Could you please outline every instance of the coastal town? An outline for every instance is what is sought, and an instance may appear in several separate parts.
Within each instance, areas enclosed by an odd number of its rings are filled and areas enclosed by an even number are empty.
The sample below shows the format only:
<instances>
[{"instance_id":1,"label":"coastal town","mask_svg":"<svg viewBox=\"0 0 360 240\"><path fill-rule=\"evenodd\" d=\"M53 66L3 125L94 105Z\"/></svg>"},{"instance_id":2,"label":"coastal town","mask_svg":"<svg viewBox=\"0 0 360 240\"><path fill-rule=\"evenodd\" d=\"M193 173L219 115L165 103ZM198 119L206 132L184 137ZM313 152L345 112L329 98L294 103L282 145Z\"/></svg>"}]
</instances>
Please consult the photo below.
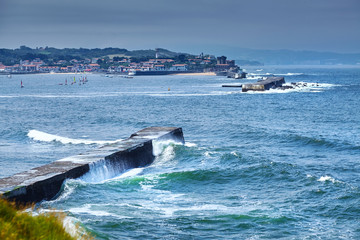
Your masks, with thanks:
<instances>
[{"instance_id":1,"label":"coastal town","mask_svg":"<svg viewBox=\"0 0 360 240\"><path fill-rule=\"evenodd\" d=\"M193 73L213 72L224 75L228 73L238 73L241 69L236 65L234 60L229 60L224 56L217 57L202 53L198 55L180 54L174 54L172 57L161 53L163 52L155 48L154 55L137 57L112 54L101 57L85 58L67 56L62 59L61 55L52 59L39 54L26 54L19 60L8 61L4 63L0 61L0 74L20 74L43 73L99 73L116 74L139 75L161 75L184 72Z\"/></svg>"}]
</instances>

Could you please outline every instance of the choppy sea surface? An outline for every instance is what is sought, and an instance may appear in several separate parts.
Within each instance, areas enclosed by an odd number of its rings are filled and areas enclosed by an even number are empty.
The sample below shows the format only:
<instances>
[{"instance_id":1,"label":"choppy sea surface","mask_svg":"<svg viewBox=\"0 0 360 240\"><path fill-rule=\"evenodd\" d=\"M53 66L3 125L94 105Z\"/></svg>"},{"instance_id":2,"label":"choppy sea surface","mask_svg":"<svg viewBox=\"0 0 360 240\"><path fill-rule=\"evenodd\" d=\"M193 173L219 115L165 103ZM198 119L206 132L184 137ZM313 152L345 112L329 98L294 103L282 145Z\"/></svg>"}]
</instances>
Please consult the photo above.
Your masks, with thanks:
<instances>
[{"instance_id":1,"label":"choppy sea surface","mask_svg":"<svg viewBox=\"0 0 360 240\"><path fill-rule=\"evenodd\" d=\"M49 74L45 75L0 75L0 177L4 177L66 157L97 148L109 142L129 137L132 133L150 126L169 126L182 127L186 144L165 143L154 143L157 157L149 166L115 174L103 166L93 166L90 176L67 181L59 197L55 200L41 203L41 209L60 209L68 213L72 223L79 223L99 239L360 239L360 67L265 66L260 69L255 68L245 69L250 73L249 80L237 80L214 76L136 76L132 79L93 74L87 75L88 83L79 85L79 81L84 75L75 74L76 83L72 84L75 75ZM272 90L261 93L242 93L240 88L221 88L222 84L253 82L256 78L269 75L284 76L287 83L302 82L302 87L290 90ZM24 88L19 88L22 80Z\"/></svg>"}]
</instances>

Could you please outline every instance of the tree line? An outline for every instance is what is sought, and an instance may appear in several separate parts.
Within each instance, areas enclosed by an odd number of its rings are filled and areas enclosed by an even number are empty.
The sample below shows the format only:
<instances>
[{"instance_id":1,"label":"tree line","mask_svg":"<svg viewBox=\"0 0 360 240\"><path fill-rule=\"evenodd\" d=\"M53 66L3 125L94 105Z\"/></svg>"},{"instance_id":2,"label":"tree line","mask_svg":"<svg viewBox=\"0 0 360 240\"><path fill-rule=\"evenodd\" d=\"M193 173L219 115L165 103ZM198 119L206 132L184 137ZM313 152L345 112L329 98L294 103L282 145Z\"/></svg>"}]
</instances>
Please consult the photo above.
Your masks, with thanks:
<instances>
[{"instance_id":1,"label":"tree line","mask_svg":"<svg viewBox=\"0 0 360 240\"><path fill-rule=\"evenodd\" d=\"M0 49L0 62L6 65L13 65L18 63L22 60L32 60L37 58L49 64L62 60L69 61L73 59L80 60L90 59L95 58L102 58L111 55L115 55L115 61L121 59L119 56L130 57L136 61L141 61L152 58L155 58L156 50L136 50L130 51L126 49L120 48L102 48L104 49L96 48L92 49L82 48L69 48L59 49L51 47L37 48L32 48L25 46L21 46L16 49ZM158 54L163 58L179 58L180 55L184 60L185 56L190 56L192 55L173 52L165 49L157 49Z\"/></svg>"}]
</instances>

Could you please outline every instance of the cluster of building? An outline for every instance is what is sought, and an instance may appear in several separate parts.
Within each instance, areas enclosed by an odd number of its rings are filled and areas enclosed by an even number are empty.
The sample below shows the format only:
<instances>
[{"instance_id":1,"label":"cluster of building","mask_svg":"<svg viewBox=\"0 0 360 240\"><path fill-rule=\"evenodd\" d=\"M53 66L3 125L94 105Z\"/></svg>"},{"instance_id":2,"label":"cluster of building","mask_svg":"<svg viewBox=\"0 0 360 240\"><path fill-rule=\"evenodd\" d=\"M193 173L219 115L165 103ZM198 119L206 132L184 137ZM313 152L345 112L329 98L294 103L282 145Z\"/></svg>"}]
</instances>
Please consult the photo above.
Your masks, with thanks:
<instances>
[{"instance_id":1,"label":"cluster of building","mask_svg":"<svg viewBox=\"0 0 360 240\"><path fill-rule=\"evenodd\" d=\"M60 60L51 66L48 65L43 61L38 58L31 60L21 60L19 64L11 65L13 66L6 66L0 62L0 72L9 73L47 73L54 72L52 73L71 72L95 72L100 70L100 65L96 63L91 63L91 59L88 63L85 59L85 61L79 61L75 59L70 61L72 65L63 66L68 62L64 60Z\"/></svg>"},{"instance_id":2,"label":"cluster of building","mask_svg":"<svg viewBox=\"0 0 360 240\"><path fill-rule=\"evenodd\" d=\"M117 61L108 58L104 59L100 59L96 58L92 59L78 60L74 59L69 61L61 60L54 62L50 65L38 58L31 60L21 60L20 63L10 66L6 66L0 62L0 72L7 73L57 73L80 72L96 72L119 73L141 72L168 71L177 71L181 72L188 71L200 72L207 71L224 71L236 66L234 60L226 60L225 56L216 58L213 56L206 56L200 55L189 59L183 59L183 61L175 61L174 59L160 58L148 59L147 61L135 62L130 58L123 58ZM103 62L107 63L108 67L107 69L101 68L101 63Z\"/></svg>"},{"instance_id":3,"label":"cluster of building","mask_svg":"<svg viewBox=\"0 0 360 240\"><path fill-rule=\"evenodd\" d=\"M143 61L138 63L134 62L131 62L131 59L125 59L119 62L125 63L127 64L121 64L117 66L113 66L109 67L108 72L113 73L128 73L134 71L188 71L189 67L188 68L189 64L183 64L175 63L175 60L171 59L150 59L147 61Z\"/></svg>"}]
</instances>

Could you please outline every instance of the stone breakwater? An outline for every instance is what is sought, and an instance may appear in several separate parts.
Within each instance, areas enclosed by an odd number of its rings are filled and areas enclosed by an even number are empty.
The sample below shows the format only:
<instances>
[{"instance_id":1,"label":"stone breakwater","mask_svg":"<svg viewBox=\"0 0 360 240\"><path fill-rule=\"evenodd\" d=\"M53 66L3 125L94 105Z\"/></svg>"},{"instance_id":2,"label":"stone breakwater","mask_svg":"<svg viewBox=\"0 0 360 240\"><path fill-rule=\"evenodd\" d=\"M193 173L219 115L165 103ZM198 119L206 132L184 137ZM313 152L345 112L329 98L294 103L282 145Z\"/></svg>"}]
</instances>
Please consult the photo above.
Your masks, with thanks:
<instances>
[{"instance_id":1,"label":"stone breakwater","mask_svg":"<svg viewBox=\"0 0 360 240\"><path fill-rule=\"evenodd\" d=\"M181 128L169 127L149 127L135 133L125 140L104 146L92 151L58 160L49 164L34 168L27 171L16 174L12 176L0 179L0 193L3 198L21 203L39 202L43 200L50 200L55 198L61 190L62 185L65 180L71 178L78 178L82 176L90 170L90 165L100 161L106 161L114 165L120 165L124 171L132 168L143 167L152 163L155 157L153 153L153 146L152 141L156 140L161 141L165 141L172 140L176 142L184 143L183 133Z\"/></svg>"},{"instance_id":2,"label":"stone breakwater","mask_svg":"<svg viewBox=\"0 0 360 240\"><path fill-rule=\"evenodd\" d=\"M272 88L280 88L285 82L285 81L284 77L269 77L264 80L259 81L255 83L249 84L243 84L242 87L242 92L253 91L263 91L268 90Z\"/></svg>"}]
</instances>

